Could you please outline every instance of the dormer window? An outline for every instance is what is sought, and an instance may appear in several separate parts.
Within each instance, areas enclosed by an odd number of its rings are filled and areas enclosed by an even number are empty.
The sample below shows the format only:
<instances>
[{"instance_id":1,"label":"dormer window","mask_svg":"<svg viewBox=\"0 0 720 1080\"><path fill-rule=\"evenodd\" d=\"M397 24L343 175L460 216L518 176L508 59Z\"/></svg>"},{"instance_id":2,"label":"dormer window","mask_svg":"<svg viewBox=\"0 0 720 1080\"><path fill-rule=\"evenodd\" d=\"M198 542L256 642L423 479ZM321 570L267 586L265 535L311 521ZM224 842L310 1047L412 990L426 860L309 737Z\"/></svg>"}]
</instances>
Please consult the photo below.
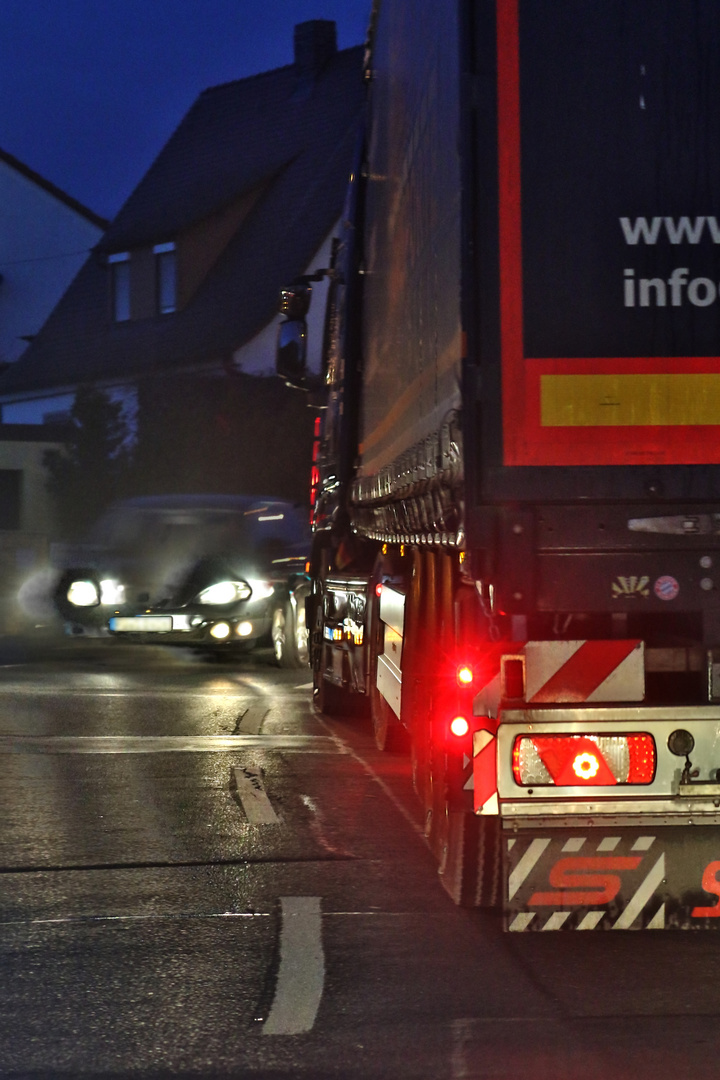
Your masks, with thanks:
<instances>
[{"instance_id":1,"label":"dormer window","mask_svg":"<svg viewBox=\"0 0 720 1080\"><path fill-rule=\"evenodd\" d=\"M174 241L155 245L153 249L156 267L156 291L158 310L159 314L167 314L175 312L177 304L176 271L176 254Z\"/></svg>"},{"instance_id":2,"label":"dormer window","mask_svg":"<svg viewBox=\"0 0 720 1080\"><path fill-rule=\"evenodd\" d=\"M130 256L128 251L109 255L108 260L111 273L112 304L113 320L118 322L130 320Z\"/></svg>"}]
</instances>

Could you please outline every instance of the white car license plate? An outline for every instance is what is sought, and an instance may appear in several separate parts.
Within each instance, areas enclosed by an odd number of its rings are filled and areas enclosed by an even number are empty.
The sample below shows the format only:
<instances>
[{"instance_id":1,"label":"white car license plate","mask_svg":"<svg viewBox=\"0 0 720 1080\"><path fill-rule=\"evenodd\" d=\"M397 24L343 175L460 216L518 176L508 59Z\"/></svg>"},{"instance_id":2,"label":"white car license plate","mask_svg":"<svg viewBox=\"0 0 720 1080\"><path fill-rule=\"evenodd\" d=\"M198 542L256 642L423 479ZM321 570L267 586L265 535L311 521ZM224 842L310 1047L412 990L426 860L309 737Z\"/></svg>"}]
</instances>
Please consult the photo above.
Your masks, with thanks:
<instances>
[{"instance_id":1,"label":"white car license plate","mask_svg":"<svg viewBox=\"0 0 720 1080\"><path fill-rule=\"evenodd\" d=\"M158 633L169 632L173 630L173 621L172 616L150 615L138 615L140 616L112 617L109 621L109 629L114 632L130 632L141 633L154 632Z\"/></svg>"}]
</instances>

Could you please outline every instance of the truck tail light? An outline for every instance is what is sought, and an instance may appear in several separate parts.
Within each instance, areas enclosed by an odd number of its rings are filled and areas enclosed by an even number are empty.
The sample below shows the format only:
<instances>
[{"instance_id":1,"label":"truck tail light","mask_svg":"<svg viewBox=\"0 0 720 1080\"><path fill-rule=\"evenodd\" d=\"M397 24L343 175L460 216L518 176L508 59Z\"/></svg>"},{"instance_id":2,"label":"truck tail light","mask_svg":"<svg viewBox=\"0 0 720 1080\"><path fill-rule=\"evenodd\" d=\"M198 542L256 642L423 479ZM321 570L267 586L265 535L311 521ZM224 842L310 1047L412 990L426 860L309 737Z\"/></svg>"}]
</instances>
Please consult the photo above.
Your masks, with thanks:
<instances>
[{"instance_id":1,"label":"truck tail light","mask_svg":"<svg viewBox=\"0 0 720 1080\"><path fill-rule=\"evenodd\" d=\"M466 717L461 715L456 715L451 721L449 726L451 734L458 738L463 738L470 732L470 724Z\"/></svg>"},{"instance_id":2,"label":"truck tail light","mask_svg":"<svg viewBox=\"0 0 720 1080\"><path fill-rule=\"evenodd\" d=\"M619 784L650 784L654 778L656 765L656 750L654 738L650 734L634 733L626 735L561 735L519 736L515 739L512 764L514 780L521 786L611 786Z\"/></svg>"},{"instance_id":3,"label":"truck tail light","mask_svg":"<svg viewBox=\"0 0 720 1080\"><path fill-rule=\"evenodd\" d=\"M457 681L460 686L466 687L471 686L474 680L474 673L472 667L468 664L460 664L457 669Z\"/></svg>"}]
</instances>

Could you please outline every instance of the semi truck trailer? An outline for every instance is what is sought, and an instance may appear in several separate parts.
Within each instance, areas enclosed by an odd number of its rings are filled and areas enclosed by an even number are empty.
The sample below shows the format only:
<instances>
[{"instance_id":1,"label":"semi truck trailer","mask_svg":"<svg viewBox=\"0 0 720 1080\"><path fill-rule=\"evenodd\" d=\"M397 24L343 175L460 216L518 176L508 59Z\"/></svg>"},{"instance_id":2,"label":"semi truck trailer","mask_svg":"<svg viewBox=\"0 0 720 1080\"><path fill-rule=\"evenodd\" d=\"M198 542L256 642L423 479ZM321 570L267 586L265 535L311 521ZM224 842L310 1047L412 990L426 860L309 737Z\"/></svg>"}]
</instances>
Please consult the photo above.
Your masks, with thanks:
<instances>
[{"instance_id":1,"label":"semi truck trailer","mask_svg":"<svg viewBox=\"0 0 720 1080\"><path fill-rule=\"evenodd\" d=\"M317 705L328 714L368 705L378 748L408 748L426 832L444 887L457 904L500 907L508 931L720 927L720 6L706 0L375 0L365 61L368 110L331 266L318 269L330 279L322 371L309 371L304 348L312 279L293 282L282 293L278 372L318 408L312 470L313 542L307 620Z\"/></svg>"}]
</instances>

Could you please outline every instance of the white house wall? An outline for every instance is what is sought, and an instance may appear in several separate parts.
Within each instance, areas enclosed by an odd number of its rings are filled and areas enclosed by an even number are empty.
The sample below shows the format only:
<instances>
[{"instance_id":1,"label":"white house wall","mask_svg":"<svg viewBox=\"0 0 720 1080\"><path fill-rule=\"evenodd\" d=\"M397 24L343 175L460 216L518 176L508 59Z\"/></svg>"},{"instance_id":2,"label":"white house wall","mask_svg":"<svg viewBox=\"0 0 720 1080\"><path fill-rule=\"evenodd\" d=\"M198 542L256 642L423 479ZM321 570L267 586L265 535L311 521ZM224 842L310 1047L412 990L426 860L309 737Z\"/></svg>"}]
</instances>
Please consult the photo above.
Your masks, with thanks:
<instances>
[{"instance_id":1,"label":"white house wall","mask_svg":"<svg viewBox=\"0 0 720 1080\"><path fill-rule=\"evenodd\" d=\"M102 229L4 160L0 160L0 339L0 362L13 362L20 356L27 344L22 337L36 334L86 259L90 250L100 238Z\"/></svg>"},{"instance_id":2,"label":"white house wall","mask_svg":"<svg viewBox=\"0 0 720 1080\"><path fill-rule=\"evenodd\" d=\"M60 448L46 442L12 441L0 441L0 470L20 471L22 476L21 512L20 531L25 533L41 534L45 536L52 536L54 531L54 523L52 502L45 486L47 478L47 474L43 465L43 456L46 450Z\"/></svg>"}]
</instances>

